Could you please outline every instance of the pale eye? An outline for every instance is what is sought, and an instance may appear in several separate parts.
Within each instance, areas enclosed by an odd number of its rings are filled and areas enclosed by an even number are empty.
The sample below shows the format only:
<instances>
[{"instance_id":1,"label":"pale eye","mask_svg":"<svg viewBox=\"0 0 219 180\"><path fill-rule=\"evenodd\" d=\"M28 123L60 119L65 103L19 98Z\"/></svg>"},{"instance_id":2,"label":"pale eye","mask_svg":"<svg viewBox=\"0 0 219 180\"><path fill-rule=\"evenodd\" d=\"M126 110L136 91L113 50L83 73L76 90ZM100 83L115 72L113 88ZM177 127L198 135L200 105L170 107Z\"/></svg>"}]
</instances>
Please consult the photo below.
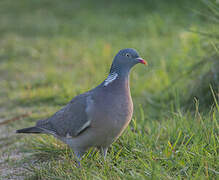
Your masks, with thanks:
<instances>
[{"instance_id":1,"label":"pale eye","mask_svg":"<svg viewBox=\"0 0 219 180\"><path fill-rule=\"evenodd\" d=\"M130 57L132 56L128 53L126 53L125 56Z\"/></svg>"}]
</instances>

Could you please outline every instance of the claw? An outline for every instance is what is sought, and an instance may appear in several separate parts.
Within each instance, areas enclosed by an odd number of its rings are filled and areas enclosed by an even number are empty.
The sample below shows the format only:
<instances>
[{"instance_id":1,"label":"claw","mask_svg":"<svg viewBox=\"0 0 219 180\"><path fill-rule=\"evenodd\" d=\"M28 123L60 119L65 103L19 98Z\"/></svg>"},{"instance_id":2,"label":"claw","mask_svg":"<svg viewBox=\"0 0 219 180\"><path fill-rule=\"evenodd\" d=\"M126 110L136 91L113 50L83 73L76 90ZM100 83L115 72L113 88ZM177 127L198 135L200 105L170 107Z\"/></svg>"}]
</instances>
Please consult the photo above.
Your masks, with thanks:
<instances>
[{"instance_id":1,"label":"claw","mask_svg":"<svg viewBox=\"0 0 219 180\"><path fill-rule=\"evenodd\" d=\"M104 158L104 162L106 159L108 148L106 147L101 147L101 151Z\"/></svg>"}]
</instances>

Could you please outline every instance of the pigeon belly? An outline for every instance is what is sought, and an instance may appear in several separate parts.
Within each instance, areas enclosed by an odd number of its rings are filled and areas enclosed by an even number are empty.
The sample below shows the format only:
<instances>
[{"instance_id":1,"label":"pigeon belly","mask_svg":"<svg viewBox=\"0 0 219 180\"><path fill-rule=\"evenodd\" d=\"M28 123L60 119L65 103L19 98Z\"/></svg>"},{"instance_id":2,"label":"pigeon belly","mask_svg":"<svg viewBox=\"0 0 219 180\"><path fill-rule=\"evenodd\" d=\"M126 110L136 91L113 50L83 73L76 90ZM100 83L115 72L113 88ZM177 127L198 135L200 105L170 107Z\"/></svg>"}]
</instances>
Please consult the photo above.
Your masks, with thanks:
<instances>
[{"instance_id":1,"label":"pigeon belly","mask_svg":"<svg viewBox=\"0 0 219 180\"><path fill-rule=\"evenodd\" d=\"M102 146L107 147L121 135L124 130L128 125L132 117L133 109L133 105L131 97L129 91L121 91L124 93L115 92L116 96L111 92L109 93L105 93L104 99L95 101L94 99L94 105L96 110L99 110L97 111L92 111L93 114L90 116L93 117L93 118L91 122L91 129L92 127L95 133L96 131L96 146Z\"/></svg>"}]
</instances>

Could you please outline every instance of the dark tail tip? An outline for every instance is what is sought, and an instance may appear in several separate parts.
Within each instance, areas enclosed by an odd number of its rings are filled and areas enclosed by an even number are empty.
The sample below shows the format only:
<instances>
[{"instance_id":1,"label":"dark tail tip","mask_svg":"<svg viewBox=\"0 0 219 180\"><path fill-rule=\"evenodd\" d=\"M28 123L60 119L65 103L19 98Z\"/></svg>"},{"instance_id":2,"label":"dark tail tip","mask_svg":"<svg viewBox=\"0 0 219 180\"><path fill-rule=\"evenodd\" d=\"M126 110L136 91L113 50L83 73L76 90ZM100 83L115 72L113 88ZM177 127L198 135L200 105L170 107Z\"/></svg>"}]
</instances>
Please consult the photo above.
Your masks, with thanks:
<instances>
[{"instance_id":1,"label":"dark tail tip","mask_svg":"<svg viewBox=\"0 0 219 180\"><path fill-rule=\"evenodd\" d=\"M42 129L41 129L37 127L31 127L27 128L16 130L16 133L42 133Z\"/></svg>"}]
</instances>

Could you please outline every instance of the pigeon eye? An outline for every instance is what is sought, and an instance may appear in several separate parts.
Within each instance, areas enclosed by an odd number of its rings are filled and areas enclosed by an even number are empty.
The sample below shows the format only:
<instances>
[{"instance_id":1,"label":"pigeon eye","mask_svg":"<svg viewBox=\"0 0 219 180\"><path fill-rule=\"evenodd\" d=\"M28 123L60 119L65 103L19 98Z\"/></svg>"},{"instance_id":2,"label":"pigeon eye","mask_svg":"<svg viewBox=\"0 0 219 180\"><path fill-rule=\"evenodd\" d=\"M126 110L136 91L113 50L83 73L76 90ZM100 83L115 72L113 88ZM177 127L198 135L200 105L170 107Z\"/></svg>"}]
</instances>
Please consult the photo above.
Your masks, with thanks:
<instances>
[{"instance_id":1,"label":"pigeon eye","mask_svg":"<svg viewBox=\"0 0 219 180\"><path fill-rule=\"evenodd\" d=\"M126 53L125 56L130 57L132 56L128 53Z\"/></svg>"}]
</instances>

